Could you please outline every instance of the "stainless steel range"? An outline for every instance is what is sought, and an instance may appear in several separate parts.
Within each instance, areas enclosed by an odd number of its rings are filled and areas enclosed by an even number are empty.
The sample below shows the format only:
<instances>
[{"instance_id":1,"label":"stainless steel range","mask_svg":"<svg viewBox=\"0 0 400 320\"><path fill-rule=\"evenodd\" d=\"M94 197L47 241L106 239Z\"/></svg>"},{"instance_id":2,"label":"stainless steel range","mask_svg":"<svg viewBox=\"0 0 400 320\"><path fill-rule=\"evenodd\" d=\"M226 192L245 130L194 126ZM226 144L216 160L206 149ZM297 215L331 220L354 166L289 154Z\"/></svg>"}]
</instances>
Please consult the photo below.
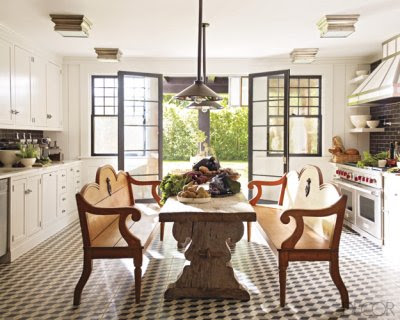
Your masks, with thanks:
<instances>
[{"instance_id":1,"label":"stainless steel range","mask_svg":"<svg viewBox=\"0 0 400 320\"><path fill-rule=\"evenodd\" d=\"M345 224L356 231L377 243L383 244L383 179L382 170L378 168L358 168L354 165L344 164L335 164L336 170L334 182L338 186L342 193L348 197L345 215Z\"/></svg>"}]
</instances>

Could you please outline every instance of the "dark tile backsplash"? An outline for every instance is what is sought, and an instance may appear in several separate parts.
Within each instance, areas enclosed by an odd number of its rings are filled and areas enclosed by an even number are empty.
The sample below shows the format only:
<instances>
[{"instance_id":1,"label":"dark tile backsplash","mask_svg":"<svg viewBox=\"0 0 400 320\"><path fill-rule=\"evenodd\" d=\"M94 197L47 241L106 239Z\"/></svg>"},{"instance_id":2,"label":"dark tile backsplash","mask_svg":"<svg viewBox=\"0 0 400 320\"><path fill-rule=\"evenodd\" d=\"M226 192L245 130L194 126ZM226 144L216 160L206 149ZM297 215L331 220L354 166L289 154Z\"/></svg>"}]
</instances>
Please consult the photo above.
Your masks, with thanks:
<instances>
[{"instance_id":1,"label":"dark tile backsplash","mask_svg":"<svg viewBox=\"0 0 400 320\"><path fill-rule=\"evenodd\" d=\"M385 132L379 133L370 133L370 151L372 154L388 150L391 142L398 141L400 144L400 103L395 104L388 104L390 105L371 107L370 112L372 116L372 119L381 120L380 127L382 127L384 121L393 123L391 124L393 125L385 127Z\"/></svg>"},{"instance_id":2,"label":"dark tile backsplash","mask_svg":"<svg viewBox=\"0 0 400 320\"><path fill-rule=\"evenodd\" d=\"M43 138L43 131L31 130L22 130L4 129L0 129L0 140L15 140L17 131L19 134L19 138L20 136L21 140L24 132L26 135L26 137L28 137L28 133L31 133L32 137L32 139L38 139Z\"/></svg>"}]
</instances>

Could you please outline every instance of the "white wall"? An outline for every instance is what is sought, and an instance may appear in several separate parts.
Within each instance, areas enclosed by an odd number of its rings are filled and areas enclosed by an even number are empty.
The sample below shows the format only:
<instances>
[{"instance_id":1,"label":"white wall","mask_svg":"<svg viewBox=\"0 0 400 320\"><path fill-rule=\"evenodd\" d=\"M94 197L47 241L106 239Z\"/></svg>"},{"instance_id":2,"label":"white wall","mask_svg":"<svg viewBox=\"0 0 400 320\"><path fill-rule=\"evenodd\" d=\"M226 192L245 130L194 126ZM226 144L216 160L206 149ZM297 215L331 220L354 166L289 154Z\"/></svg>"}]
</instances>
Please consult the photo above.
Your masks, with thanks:
<instances>
[{"instance_id":1,"label":"white wall","mask_svg":"<svg viewBox=\"0 0 400 320\"><path fill-rule=\"evenodd\" d=\"M361 69L367 69L369 60L356 58L340 59L321 59L312 64L302 65L291 64L289 60L262 58L264 59L209 59L207 65L209 74L220 75L245 75L252 73L285 69L290 69L292 75L322 75L322 143L323 157L292 158L291 169L297 169L306 163L314 163L322 168L326 176L326 180L329 180L333 169L329 163L330 155L327 150L331 145L332 136L338 135L342 137L346 148L356 148L361 151L369 149L369 136L347 133L351 125L348 118L347 97L355 88L347 82L354 77L354 71ZM71 159L84 158L87 168L87 180L93 180L95 169L103 163L116 163L113 158L90 159L90 127L91 97L90 79L92 75L115 75L119 70L157 73L173 76L194 75L196 70L195 59L154 59L148 58L126 59L117 64L99 63L94 59L72 58L65 58L63 68L64 133L53 133L53 138L57 139L64 151L66 158Z\"/></svg>"}]
</instances>

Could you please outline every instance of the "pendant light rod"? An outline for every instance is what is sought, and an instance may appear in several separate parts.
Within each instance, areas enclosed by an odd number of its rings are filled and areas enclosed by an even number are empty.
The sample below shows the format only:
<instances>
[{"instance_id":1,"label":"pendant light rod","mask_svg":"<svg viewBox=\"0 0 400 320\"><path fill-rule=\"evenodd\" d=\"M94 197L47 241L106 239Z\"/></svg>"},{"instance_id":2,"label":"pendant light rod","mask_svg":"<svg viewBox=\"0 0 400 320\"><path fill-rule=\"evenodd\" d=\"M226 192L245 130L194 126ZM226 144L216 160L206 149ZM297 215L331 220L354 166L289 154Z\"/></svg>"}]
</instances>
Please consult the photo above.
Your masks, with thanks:
<instances>
[{"instance_id":1,"label":"pendant light rod","mask_svg":"<svg viewBox=\"0 0 400 320\"><path fill-rule=\"evenodd\" d=\"M197 81L201 81L201 60L202 32L202 26L203 6L203 0L199 0L199 15L198 34L198 50L197 73Z\"/></svg>"},{"instance_id":2,"label":"pendant light rod","mask_svg":"<svg viewBox=\"0 0 400 320\"><path fill-rule=\"evenodd\" d=\"M206 83L207 83L206 66L206 28L210 25L207 23L202 23L203 48L203 82Z\"/></svg>"}]
</instances>

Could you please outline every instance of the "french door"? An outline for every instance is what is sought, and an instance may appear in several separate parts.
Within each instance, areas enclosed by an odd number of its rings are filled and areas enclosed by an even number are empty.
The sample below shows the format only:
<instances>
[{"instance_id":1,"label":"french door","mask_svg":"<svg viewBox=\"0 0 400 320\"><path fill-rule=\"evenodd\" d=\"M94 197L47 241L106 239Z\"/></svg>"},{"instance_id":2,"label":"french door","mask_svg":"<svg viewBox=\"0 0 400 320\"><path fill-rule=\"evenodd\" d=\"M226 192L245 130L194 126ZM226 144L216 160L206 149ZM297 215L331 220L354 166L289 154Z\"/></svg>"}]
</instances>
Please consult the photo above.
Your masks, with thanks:
<instances>
[{"instance_id":1,"label":"french door","mask_svg":"<svg viewBox=\"0 0 400 320\"><path fill-rule=\"evenodd\" d=\"M162 84L162 74L155 74L119 71L118 77L118 169L126 171L133 177L139 180L158 180L162 178L162 97L163 93ZM134 187L134 191L135 199L152 199L150 189L145 187Z\"/></svg>"},{"instance_id":2,"label":"french door","mask_svg":"<svg viewBox=\"0 0 400 320\"><path fill-rule=\"evenodd\" d=\"M289 156L288 121L289 84L290 70L277 71L251 74L249 76L249 181L254 180L275 180L288 171ZM266 200L276 200L279 192L278 188L268 189ZM249 195L251 198L251 191Z\"/></svg>"}]
</instances>

